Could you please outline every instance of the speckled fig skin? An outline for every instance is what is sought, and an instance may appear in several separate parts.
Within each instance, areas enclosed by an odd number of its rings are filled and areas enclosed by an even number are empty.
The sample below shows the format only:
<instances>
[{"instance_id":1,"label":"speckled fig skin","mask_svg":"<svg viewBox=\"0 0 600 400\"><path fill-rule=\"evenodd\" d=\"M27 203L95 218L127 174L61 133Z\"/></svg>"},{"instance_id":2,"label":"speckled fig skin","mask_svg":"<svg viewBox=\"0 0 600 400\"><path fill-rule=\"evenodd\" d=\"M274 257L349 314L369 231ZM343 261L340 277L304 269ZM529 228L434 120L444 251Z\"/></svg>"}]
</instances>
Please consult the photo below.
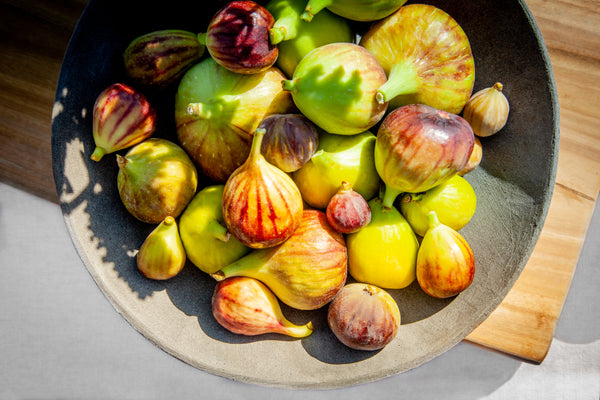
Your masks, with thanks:
<instances>
[{"instance_id":1,"label":"speckled fig skin","mask_svg":"<svg viewBox=\"0 0 600 400\"><path fill-rule=\"evenodd\" d=\"M272 15L262 6L252 1L232 1L216 13L209 24L206 34L198 36L200 43L204 43L208 51L215 61L232 72L243 74L252 74L264 71L274 65L278 55L278 48L269 42L269 31L273 26L275 21Z\"/></svg>"},{"instance_id":2,"label":"speckled fig skin","mask_svg":"<svg viewBox=\"0 0 600 400\"><path fill-rule=\"evenodd\" d=\"M251 336L269 333L276 333L298 338L306 337L312 333L313 327L311 322L301 326L292 323L286 319L282 312L277 298L265 285L256 279L245 277L231 277L216 284L212 299L212 313L219 324L231 332Z\"/></svg>"},{"instance_id":3,"label":"speckled fig skin","mask_svg":"<svg viewBox=\"0 0 600 400\"><path fill-rule=\"evenodd\" d=\"M326 213L329 224L337 231L341 233L351 233L356 232L369 223L371 219L371 211L367 202L360 194L353 190L351 185L347 182L343 181L338 191L330 200L326 209Z\"/></svg>"},{"instance_id":4,"label":"speckled fig skin","mask_svg":"<svg viewBox=\"0 0 600 400\"><path fill-rule=\"evenodd\" d=\"M389 293L373 285L361 283L352 283L345 286L338 294L329 305L327 319L331 330L342 343L353 349L371 351L382 349L394 339L398 331L401 320L400 312L396 303Z\"/></svg>"}]
</instances>

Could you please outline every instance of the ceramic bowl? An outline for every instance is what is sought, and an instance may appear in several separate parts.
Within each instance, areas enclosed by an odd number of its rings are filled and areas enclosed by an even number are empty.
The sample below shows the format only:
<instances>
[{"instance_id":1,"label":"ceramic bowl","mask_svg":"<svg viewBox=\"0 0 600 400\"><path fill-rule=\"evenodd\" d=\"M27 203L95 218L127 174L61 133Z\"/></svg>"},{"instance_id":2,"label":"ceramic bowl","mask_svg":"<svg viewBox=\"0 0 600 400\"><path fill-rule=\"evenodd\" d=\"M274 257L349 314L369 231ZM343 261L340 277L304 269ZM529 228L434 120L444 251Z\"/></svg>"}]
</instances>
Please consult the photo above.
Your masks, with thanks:
<instances>
[{"instance_id":1,"label":"ceramic bowl","mask_svg":"<svg viewBox=\"0 0 600 400\"><path fill-rule=\"evenodd\" d=\"M53 168L60 203L69 232L85 266L110 303L137 330L161 349L193 366L213 374L255 384L291 388L336 388L372 381L412 369L443 353L462 340L496 308L508 292L526 264L542 228L552 194L556 170L559 134L557 95L549 58L541 36L530 12L523 1L509 0L503 2L440 0L431 2L454 17L469 37L476 63L475 91L501 81L512 108L508 122L500 133L482 140L484 151L482 163L476 170L466 175L478 196L477 211L472 220L461 232L471 245L476 259L476 273L473 285L455 298L439 300L426 296L415 283L406 289L390 291L398 303L402 316L402 324L395 340L381 351L371 352L351 350L340 343L327 328L326 308L303 313L283 306L285 315L296 324L312 320L316 331L301 341L271 334L254 337L235 335L222 328L212 317L210 305L215 281L189 263L178 276L162 283L142 278L135 265L135 252L154 226L140 222L127 213L119 198L116 182L117 166L114 154L105 156L99 163L89 159L94 147L92 135L92 110L95 99L104 88L116 82L131 83L123 70L122 53L129 42L137 36L159 29L183 29L195 32L205 32L210 17L219 4L173 0L156 7L144 1L91 0L80 19L65 56L57 88L53 116ZM158 111L159 125L155 136L176 140L173 116L174 89L146 94Z\"/></svg>"}]
</instances>

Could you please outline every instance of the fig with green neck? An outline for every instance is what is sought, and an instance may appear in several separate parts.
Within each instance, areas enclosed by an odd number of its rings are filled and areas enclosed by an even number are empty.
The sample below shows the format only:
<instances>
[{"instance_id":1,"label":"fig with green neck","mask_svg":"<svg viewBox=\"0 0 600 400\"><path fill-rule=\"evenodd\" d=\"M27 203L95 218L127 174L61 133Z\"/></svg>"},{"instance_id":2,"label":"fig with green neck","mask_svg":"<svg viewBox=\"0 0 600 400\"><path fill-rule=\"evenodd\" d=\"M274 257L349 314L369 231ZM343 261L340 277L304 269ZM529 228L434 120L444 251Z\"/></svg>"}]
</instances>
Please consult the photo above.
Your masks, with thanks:
<instances>
[{"instance_id":1,"label":"fig with green neck","mask_svg":"<svg viewBox=\"0 0 600 400\"><path fill-rule=\"evenodd\" d=\"M386 17L401 7L407 0L309 0L302 15L302 19L310 22L319 13L326 8L336 14L348 19L358 21L375 21Z\"/></svg>"}]
</instances>

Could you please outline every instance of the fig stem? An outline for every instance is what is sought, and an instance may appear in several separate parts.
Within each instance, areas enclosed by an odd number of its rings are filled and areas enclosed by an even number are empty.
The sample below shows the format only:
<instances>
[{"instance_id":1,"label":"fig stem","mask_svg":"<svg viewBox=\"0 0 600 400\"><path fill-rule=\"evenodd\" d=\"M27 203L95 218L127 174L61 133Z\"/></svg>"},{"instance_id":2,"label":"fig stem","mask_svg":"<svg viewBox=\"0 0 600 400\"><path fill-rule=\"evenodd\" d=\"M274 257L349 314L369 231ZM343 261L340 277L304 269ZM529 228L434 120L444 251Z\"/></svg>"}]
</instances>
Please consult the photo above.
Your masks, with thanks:
<instances>
[{"instance_id":1,"label":"fig stem","mask_svg":"<svg viewBox=\"0 0 600 400\"><path fill-rule=\"evenodd\" d=\"M285 333L292 337L301 338L309 336L314 330L312 322L308 322L307 324L300 326L295 325L289 322L290 321L285 321Z\"/></svg>"},{"instance_id":2,"label":"fig stem","mask_svg":"<svg viewBox=\"0 0 600 400\"><path fill-rule=\"evenodd\" d=\"M230 232L227 229L227 228L222 225L216 220L212 220L207 224L207 228L210 233L217 239L224 242L228 242L231 236Z\"/></svg>"},{"instance_id":3,"label":"fig stem","mask_svg":"<svg viewBox=\"0 0 600 400\"><path fill-rule=\"evenodd\" d=\"M267 131L263 128L257 128L254 133L253 138L253 139L250 151L249 159L255 160L261 156L261 151L263 138L266 132Z\"/></svg>"},{"instance_id":4,"label":"fig stem","mask_svg":"<svg viewBox=\"0 0 600 400\"><path fill-rule=\"evenodd\" d=\"M202 45L206 46L207 33L205 32L203 33L199 33L197 36L198 42Z\"/></svg>"},{"instance_id":5,"label":"fig stem","mask_svg":"<svg viewBox=\"0 0 600 400\"><path fill-rule=\"evenodd\" d=\"M288 91L292 93L297 93L298 89L297 90L296 81L293 79L289 79L291 80L283 80L282 83L282 87L284 91Z\"/></svg>"},{"instance_id":6,"label":"fig stem","mask_svg":"<svg viewBox=\"0 0 600 400\"><path fill-rule=\"evenodd\" d=\"M393 207L393 203L398 195L403 191L401 191L391 187L388 185L386 185L383 198L382 200L382 204L384 207L389 209Z\"/></svg>"},{"instance_id":7,"label":"fig stem","mask_svg":"<svg viewBox=\"0 0 600 400\"><path fill-rule=\"evenodd\" d=\"M400 95L412 94L417 92L419 88L418 79L418 75L415 70L410 64L398 63L392 66L387 81L378 90L376 96L378 103L382 104L391 100Z\"/></svg>"},{"instance_id":8,"label":"fig stem","mask_svg":"<svg viewBox=\"0 0 600 400\"><path fill-rule=\"evenodd\" d=\"M302 15L301 14L301 19L307 22L311 22L314 16L323 9L332 4L334 0L309 0Z\"/></svg>"},{"instance_id":9,"label":"fig stem","mask_svg":"<svg viewBox=\"0 0 600 400\"><path fill-rule=\"evenodd\" d=\"M287 30L285 26L278 26L280 27L275 27L270 29L269 32L269 40L271 44L271 45L275 45L283 41L288 39L286 36Z\"/></svg>"},{"instance_id":10,"label":"fig stem","mask_svg":"<svg viewBox=\"0 0 600 400\"><path fill-rule=\"evenodd\" d=\"M91 156L91 159L96 162L101 160L102 158L106 153L105 149L102 148L98 146L97 145L94 151Z\"/></svg>"},{"instance_id":11,"label":"fig stem","mask_svg":"<svg viewBox=\"0 0 600 400\"><path fill-rule=\"evenodd\" d=\"M219 114L222 113L224 107L222 103L213 103L209 102L207 103L192 103L188 104L186 112L190 115L197 117L201 119L210 119Z\"/></svg>"},{"instance_id":12,"label":"fig stem","mask_svg":"<svg viewBox=\"0 0 600 400\"><path fill-rule=\"evenodd\" d=\"M499 92L502 92L503 88L503 87L502 83L498 82L497 82L493 85L493 89L494 89Z\"/></svg>"},{"instance_id":13,"label":"fig stem","mask_svg":"<svg viewBox=\"0 0 600 400\"><path fill-rule=\"evenodd\" d=\"M430 211L427 215L428 229L430 229L440 225L440 222L438 217L435 211Z\"/></svg>"}]
</instances>

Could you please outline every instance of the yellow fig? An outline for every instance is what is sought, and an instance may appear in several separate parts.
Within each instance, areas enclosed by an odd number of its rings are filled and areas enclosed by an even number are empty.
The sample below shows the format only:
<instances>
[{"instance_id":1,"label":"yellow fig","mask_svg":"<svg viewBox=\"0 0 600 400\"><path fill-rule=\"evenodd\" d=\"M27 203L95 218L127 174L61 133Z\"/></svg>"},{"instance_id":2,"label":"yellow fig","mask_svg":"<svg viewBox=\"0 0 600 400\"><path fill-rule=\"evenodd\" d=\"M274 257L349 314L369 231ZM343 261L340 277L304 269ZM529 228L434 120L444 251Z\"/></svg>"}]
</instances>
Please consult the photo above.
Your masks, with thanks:
<instances>
[{"instance_id":1,"label":"yellow fig","mask_svg":"<svg viewBox=\"0 0 600 400\"><path fill-rule=\"evenodd\" d=\"M507 121L510 107L507 99L503 92L503 86L499 81L491 87L480 90L473 95L466 104L463 111L463 117L471 124L474 134L480 137L485 137L493 135L502 129L505 125Z\"/></svg>"},{"instance_id":2,"label":"yellow fig","mask_svg":"<svg viewBox=\"0 0 600 400\"><path fill-rule=\"evenodd\" d=\"M169 279L177 275L184 267L186 260L186 254L180 238L176 221L173 217L167 216L148 236L143 243L138 252L136 259L138 269L146 278L157 280L164 280Z\"/></svg>"}]
</instances>

